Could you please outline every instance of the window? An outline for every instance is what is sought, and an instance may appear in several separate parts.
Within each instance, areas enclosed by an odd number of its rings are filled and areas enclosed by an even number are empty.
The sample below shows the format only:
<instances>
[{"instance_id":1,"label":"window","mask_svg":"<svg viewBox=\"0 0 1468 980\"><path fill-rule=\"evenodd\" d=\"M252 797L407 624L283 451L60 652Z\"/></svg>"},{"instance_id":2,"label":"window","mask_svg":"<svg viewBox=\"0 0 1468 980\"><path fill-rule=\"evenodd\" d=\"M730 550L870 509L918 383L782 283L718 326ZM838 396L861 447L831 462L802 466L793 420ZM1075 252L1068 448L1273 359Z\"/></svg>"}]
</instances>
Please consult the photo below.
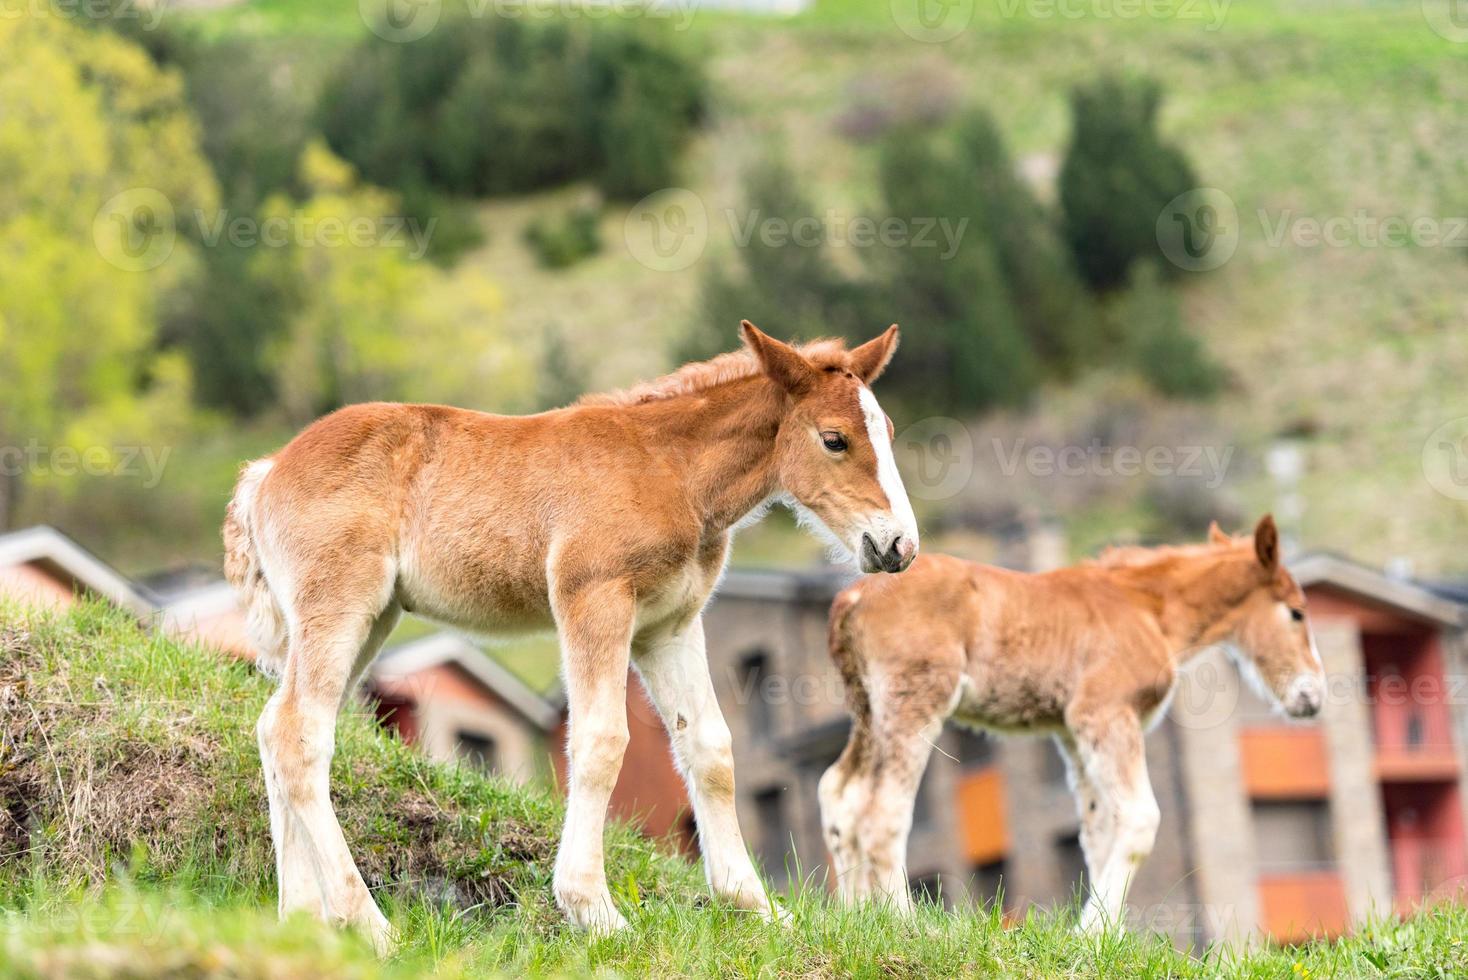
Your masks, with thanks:
<instances>
[{"instance_id":1,"label":"window","mask_svg":"<svg viewBox=\"0 0 1468 980\"><path fill-rule=\"evenodd\" d=\"M754 737L761 737L771 733L774 719L767 683L770 669L769 655L762 651L754 651L741 658L738 667L738 695L745 706L750 734Z\"/></svg>"},{"instance_id":2,"label":"window","mask_svg":"<svg viewBox=\"0 0 1468 980\"><path fill-rule=\"evenodd\" d=\"M937 872L921 875L911 876L909 886L910 893L915 902L939 905L944 904L941 876Z\"/></svg>"},{"instance_id":3,"label":"window","mask_svg":"<svg viewBox=\"0 0 1468 980\"><path fill-rule=\"evenodd\" d=\"M483 733L464 729L459 729L456 734L456 754L460 760L486 773L497 771L497 748L494 739Z\"/></svg>"},{"instance_id":4,"label":"window","mask_svg":"<svg viewBox=\"0 0 1468 980\"><path fill-rule=\"evenodd\" d=\"M1078 834L1070 834L1057 839L1055 844L1056 866L1060 894L1067 902L1079 898L1083 903L1089 895L1090 888L1084 852Z\"/></svg>"},{"instance_id":5,"label":"window","mask_svg":"<svg viewBox=\"0 0 1468 980\"><path fill-rule=\"evenodd\" d=\"M782 787L769 787L755 794L754 803L759 831L758 857L767 875L773 878L783 879L785 875L786 854L790 846L790 833L785 817L784 792Z\"/></svg>"},{"instance_id":6,"label":"window","mask_svg":"<svg viewBox=\"0 0 1468 980\"><path fill-rule=\"evenodd\" d=\"M960 726L955 729L954 743L954 754L960 765L966 770L981 768L995 762L995 747L993 738L980 730Z\"/></svg>"},{"instance_id":7,"label":"window","mask_svg":"<svg viewBox=\"0 0 1468 980\"><path fill-rule=\"evenodd\" d=\"M915 795L913 809L912 828L925 828L931 823L933 812L931 799L933 795L931 786L932 774L935 768L929 759L929 764L924 771Z\"/></svg>"},{"instance_id":8,"label":"window","mask_svg":"<svg viewBox=\"0 0 1468 980\"><path fill-rule=\"evenodd\" d=\"M975 867L970 890L975 903L987 908L1001 904L1005 866L1005 861L1000 859Z\"/></svg>"},{"instance_id":9,"label":"window","mask_svg":"<svg viewBox=\"0 0 1468 980\"><path fill-rule=\"evenodd\" d=\"M1411 710L1406 720L1405 739L1406 746L1410 749L1421 749L1425 743L1425 722L1421 712L1417 710Z\"/></svg>"},{"instance_id":10,"label":"window","mask_svg":"<svg viewBox=\"0 0 1468 980\"><path fill-rule=\"evenodd\" d=\"M1059 785L1067 785L1069 778L1067 758L1058 741L1052 739L1050 749L1045 755L1043 778L1049 783Z\"/></svg>"},{"instance_id":11,"label":"window","mask_svg":"<svg viewBox=\"0 0 1468 980\"><path fill-rule=\"evenodd\" d=\"M1261 868L1273 870L1327 866L1333 863L1334 851L1328 802L1321 800L1298 801L1256 801L1252 808L1256 850Z\"/></svg>"}]
</instances>

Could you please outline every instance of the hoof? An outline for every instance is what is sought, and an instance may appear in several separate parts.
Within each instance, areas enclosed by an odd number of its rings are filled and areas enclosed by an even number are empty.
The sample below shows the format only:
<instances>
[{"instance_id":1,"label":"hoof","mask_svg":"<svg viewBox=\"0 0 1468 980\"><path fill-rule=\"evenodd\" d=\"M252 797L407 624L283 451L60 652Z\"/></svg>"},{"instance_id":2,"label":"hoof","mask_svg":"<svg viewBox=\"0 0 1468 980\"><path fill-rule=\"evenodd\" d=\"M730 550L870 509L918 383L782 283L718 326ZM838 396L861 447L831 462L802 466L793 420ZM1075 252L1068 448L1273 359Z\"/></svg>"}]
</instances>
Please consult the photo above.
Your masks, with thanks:
<instances>
[{"instance_id":1,"label":"hoof","mask_svg":"<svg viewBox=\"0 0 1468 980\"><path fill-rule=\"evenodd\" d=\"M556 899L569 924L575 928L596 935L610 935L628 929L627 921L616 909L608 892L603 889L600 895L590 896L569 893L558 889L556 893Z\"/></svg>"}]
</instances>

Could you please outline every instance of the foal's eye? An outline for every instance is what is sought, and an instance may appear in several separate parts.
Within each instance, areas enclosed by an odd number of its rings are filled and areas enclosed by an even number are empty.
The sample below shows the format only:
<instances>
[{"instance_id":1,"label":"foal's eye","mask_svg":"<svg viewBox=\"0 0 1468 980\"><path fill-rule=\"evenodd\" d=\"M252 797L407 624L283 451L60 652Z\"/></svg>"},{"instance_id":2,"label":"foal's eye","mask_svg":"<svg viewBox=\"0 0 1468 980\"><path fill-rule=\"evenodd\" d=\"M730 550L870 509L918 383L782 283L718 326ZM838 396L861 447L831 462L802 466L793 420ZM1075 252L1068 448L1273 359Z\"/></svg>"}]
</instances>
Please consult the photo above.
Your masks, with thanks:
<instances>
[{"instance_id":1,"label":"foal's eye","mask_svg":"<svg viewBox=\"0 0 1468 980\"><path fill-rule=\"evenodd\" d=\"M1293 620L1297 622L1303 622L1305 618L1305 613L1303 609L1295 608L1291 608L1290 613Z\"/></svg>"},{"instance_id":2,"label":"foal's eye","mask_svg":"<svg viewBox=\"0 0 1468 980\"><path fill-rule=\"evenodd\" d=\"M839 433L831 431L821 432L822 442L826 449L832 452L837 453L845 452L848 447L847 439Z\"/></svg>"}]
</instances>

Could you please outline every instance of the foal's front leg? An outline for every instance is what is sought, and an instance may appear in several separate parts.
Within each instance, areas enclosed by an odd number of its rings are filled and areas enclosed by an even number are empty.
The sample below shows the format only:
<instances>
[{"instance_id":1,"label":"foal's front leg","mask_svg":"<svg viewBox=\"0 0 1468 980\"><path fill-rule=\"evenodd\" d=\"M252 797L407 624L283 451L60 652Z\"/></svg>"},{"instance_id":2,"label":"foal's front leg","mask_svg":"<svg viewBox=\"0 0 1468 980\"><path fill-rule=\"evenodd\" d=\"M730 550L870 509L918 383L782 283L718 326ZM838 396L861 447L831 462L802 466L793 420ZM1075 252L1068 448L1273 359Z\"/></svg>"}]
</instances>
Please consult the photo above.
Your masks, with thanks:
<instances>
[{"instance_id":1,"label":"foal's front leg","mask_svg":"<svg viewBox=\"0 0 1468 980\"><path fill-rule=\"evenodd\" d=\"M621 582L597 582L556 597L554 607L563 650L563 666L569 713L568 753L569 767L566 819L555 867L553 888L557 903L573 926L607 933L626 927L625 919L615 909L607 886L604 862L604 830L610 797L616 783L629 737L626 714L626 684L635 607L630 586Z\"/></svg>"},{"instance_id":2,"label":"foal's front leg","mask_svg":"<svg viewBox=\"0 0 1468 980\"><path fill-rule=\"evenodd\" d=\"M768 897L749 856L737 821L731 734L719 708L708 669L701 617L696 617L684 627L658 635L641 644L635 664L665 724L679 769L687 782L693 807L710 890L740 907L774 916Z\"/></svg>"}]
</instances>

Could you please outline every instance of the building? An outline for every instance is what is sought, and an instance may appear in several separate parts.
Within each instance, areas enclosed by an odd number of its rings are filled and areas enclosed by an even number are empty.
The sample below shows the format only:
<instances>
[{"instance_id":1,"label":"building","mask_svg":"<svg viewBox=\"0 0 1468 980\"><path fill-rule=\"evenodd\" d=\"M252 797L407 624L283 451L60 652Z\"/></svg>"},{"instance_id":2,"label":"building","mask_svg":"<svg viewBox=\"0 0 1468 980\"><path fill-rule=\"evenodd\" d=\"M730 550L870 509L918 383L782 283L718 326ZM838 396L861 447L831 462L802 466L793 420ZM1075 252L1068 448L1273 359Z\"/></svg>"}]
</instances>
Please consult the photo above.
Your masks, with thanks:
<instances>
[{"instance_id":1,"label":"building","mask_svg":"<svg viewBox=\"0 0 1468 980\"><path fill-rule=\"evenodd\" d=\"M478 648L454 633L434 632L422 638L390 645L373 664L363 687L382 721L437 760L462 759L525 783L548 775L546 735L560 720L556 708ZM43 525L0 536L0 595L53 607L69 605L82 593L104 598L135 615L139 621L175 637L248 659L254 656L233 588L214 578L173 589L147 588L129 580L60 532Z\"/></svg>"}]
</instances>

